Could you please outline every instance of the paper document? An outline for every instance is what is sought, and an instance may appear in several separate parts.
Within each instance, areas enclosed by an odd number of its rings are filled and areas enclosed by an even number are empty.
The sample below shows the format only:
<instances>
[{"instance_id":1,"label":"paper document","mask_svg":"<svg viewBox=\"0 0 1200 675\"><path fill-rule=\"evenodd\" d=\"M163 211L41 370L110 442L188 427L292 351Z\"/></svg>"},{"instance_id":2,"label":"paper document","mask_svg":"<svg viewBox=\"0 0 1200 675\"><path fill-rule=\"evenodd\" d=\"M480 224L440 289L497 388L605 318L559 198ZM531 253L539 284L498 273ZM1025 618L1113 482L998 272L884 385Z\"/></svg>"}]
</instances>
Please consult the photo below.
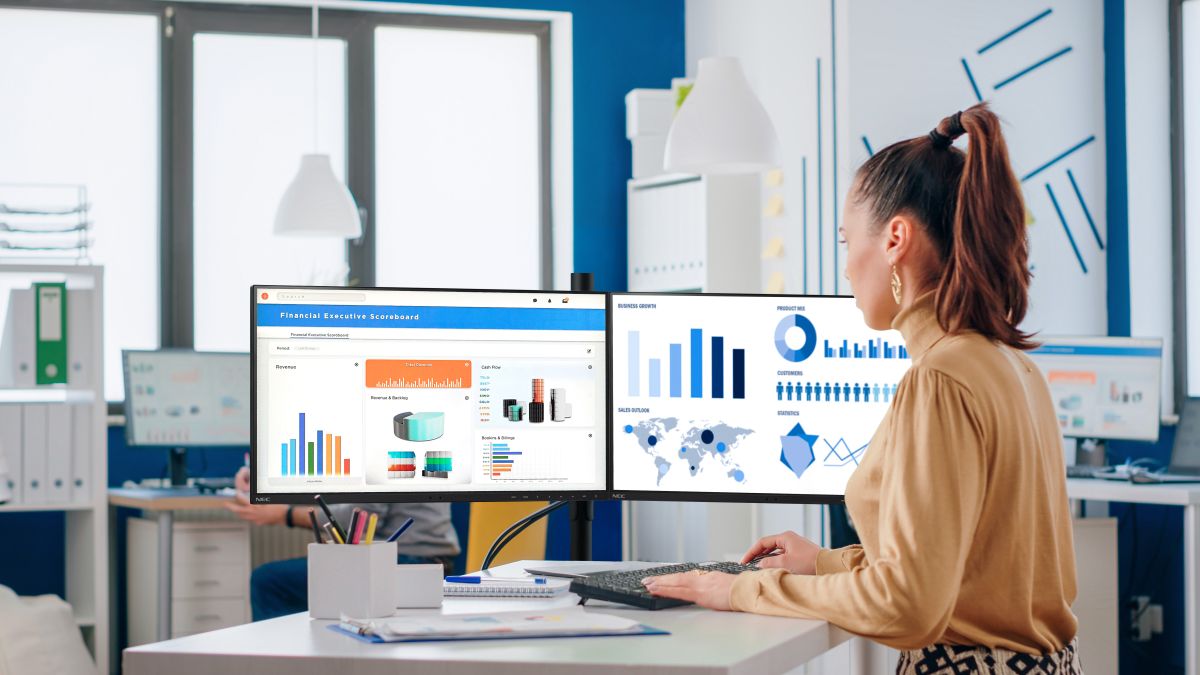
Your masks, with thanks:
<instances>
[{"instance_id":1,"label":"paper document","mask_svg":"<svg viewBox=\"0 0 1200 675\"><path fill-rule=\"evenodd\" d=\"M360 620L344 617L338 626L341 630L375 638L387 642L421 639L439 639L505 637L551 637L569 635L599 635L642 634L646 629L637 621L621 617L585 611L581 608L573 607L549 612L511 612L446 616L413 615L371 620Z\"/></svg>"}]
</instances>

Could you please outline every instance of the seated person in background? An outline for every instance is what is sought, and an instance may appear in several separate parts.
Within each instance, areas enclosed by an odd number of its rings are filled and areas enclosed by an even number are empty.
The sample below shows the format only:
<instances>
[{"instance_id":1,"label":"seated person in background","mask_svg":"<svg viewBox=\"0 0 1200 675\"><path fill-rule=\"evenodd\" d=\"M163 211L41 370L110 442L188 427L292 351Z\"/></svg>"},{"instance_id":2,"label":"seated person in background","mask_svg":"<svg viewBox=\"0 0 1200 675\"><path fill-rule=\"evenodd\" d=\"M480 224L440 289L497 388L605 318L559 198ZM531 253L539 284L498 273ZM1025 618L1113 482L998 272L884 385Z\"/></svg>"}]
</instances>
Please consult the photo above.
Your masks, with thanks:
<instances>
[{"instance_id":1,"label":"seated person in background","mask_svg":"<svg viewBox=\"0 0 1200 675\"><path fill-rule=\"evenodd\" d=\"M397 542L399 564L435 563L444 565L447 574L451 573L453 559L460 551L458 538L451 522L450 504L441 503L416 503L410 504L373 503L360 505L336 504L329 506L342 527L348 526L354 506L379 515L375 538L383 540L411 517L415 521ZM307 591L307 561L304 557L266 563L253 570L250 583L252 616L255 621L306 611L308 606ZM279 505L251 505L248 500L250 485L249 468L242 467L235 478L237 498L226 507L243 520L259 525L282 525L311 529L308 512L314 507Z\"/></svg>"}]
</instances>

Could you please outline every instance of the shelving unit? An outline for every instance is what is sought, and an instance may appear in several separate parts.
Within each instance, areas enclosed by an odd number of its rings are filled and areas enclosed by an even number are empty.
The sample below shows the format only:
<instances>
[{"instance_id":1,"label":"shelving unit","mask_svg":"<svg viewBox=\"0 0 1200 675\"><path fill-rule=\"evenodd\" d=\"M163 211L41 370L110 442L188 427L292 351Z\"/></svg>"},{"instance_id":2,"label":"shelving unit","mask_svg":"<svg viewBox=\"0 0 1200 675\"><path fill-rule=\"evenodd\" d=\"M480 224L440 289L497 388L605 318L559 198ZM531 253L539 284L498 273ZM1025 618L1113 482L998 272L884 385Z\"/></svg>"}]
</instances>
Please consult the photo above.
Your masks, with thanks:
<instances>
[{"instance_id":1,"label":"shelving unit","mask_svg":"<svg viewBox=\"0 0 1200 675\"><path fill-rule=\"evenodd\" d=\"M7 300L8 288L27 286L35 281L63 281L69 289L89 289L93 291L93 305L85 344L90 367L86 384L55 385L31 388L0 388L0 405L47 404L91 406L86 432L90 436L89 469L83 480L90 480L83 498L66 503L17 503L0 505L0 515L16 513L63 512L65 517L65 600L71 605L77 624L94 656L98 673L110 673L109 520L107 501L107 455L106 402L104 397L102 336L103 268L95 266L20 264L0 264L0 290ZM51 451L71 453L71 448L58 448Z\"/></svg>"}]
</instances>

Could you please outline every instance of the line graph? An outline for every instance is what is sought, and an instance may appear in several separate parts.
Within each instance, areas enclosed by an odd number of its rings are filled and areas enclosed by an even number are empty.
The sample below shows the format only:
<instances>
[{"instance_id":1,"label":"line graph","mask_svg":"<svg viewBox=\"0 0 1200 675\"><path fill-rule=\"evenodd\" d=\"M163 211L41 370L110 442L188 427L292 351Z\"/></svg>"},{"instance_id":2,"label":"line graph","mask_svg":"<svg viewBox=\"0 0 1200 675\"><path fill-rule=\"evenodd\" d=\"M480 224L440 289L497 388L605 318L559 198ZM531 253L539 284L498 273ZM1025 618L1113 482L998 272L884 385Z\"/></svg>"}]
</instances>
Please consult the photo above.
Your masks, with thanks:
<instances>
[{"instance_id":1,"label":"line graph","mask_svg":"<svg viewBox=\"0 0 1200 675\"><path fill-rule=\"evenodd\" d=\"M855 449L851 450L844 438L838 440L835 444L830 444L828 440L824 438L820 441L827 446L828 450L822 461L825 467L841 467L846 466L852 463L857 467L861 458L870 443L864 444Z\"/></svg>"}]
</instances>

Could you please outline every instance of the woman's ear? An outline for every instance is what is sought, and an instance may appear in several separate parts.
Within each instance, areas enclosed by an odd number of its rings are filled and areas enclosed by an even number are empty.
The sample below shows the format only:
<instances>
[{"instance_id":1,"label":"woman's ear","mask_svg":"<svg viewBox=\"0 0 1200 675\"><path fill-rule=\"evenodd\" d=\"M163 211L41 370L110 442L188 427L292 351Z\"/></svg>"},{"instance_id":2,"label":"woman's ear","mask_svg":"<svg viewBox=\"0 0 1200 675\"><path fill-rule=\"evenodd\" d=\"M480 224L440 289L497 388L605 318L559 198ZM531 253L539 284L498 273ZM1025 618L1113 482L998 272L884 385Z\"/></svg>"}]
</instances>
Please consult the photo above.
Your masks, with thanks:
<instances>
[{"instance_id":1,"label":"woman's ear","mask_svg":"<svg viewBox=\"0 0 1200 675\"><path fill-rule=\"evenodd\" d=\"M888 264L893 266L898 265L909 252L913 245L913 233L912 222L906 216L898 215L890 219L884 228L883 245Z\"/></svg>"}]
</instances>

